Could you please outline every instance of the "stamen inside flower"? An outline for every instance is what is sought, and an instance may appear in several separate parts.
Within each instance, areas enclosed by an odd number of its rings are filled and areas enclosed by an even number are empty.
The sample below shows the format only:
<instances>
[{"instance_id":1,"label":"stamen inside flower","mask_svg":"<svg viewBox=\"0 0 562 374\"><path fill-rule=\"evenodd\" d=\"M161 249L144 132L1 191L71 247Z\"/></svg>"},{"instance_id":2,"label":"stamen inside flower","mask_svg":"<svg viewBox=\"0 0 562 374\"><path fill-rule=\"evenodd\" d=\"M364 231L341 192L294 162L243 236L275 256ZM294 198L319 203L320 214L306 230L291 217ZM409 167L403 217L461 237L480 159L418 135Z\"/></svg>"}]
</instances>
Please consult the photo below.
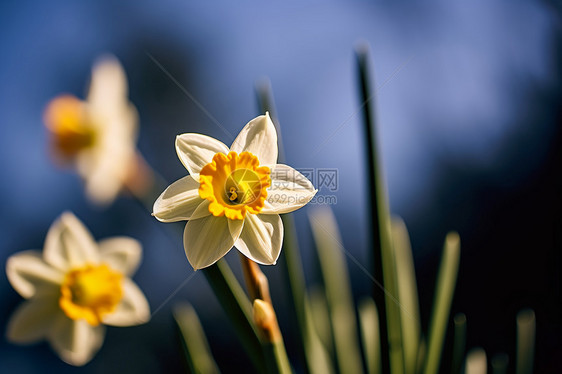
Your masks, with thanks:
<instances>
[{"instance_id":1,"label":"stamen inside flower","mask_svg":"<svg viewBox=\"0 0 562 374\"><path fill-rule=\"evenodd\" d=\"M48 105L46 109L44 118L46 126L52 135L54 149L57 154L66 159L70 159L77 155L81 150L91 147L95 142L96 134L95 130L88 118L86 104L74 96L68 95L63 95L52 100Z\"/></svg>"},{"instance_id":2,"label":"stamen inside flower","mask_svg":"<svg viewBox=\"0 0 562 374\"><path fill-rule=\"evenodd\" d=\"M230 219L244 219L247 212L257 214L263 209L267 193L266 189L271 185L270 170L267 166L259 166L259 159L250 152L243 152L239 154L231 152L227 155L220 153L215 154L211 163L204 166L200 173L200 179L199 196L210 201L209 212L215 216L225 216Z\"/></svg>"},{"instance_id":3,"label":"stamen inside flower","mask_svg":"<svg viewBox=\"0 0 562 374\"><path fill-rule=\"evenodd\" d=\"M59 300L59 304L61 308L68 317L75 320L84 319L92 326L96 326L101 323L103 315L113 312L123 296L122 281L123 275L115 271L103 263L102 265L88 265L82 268L72 270L66 274L65 278L61 287L61 295Z\"/></svg>"}]
</instances>

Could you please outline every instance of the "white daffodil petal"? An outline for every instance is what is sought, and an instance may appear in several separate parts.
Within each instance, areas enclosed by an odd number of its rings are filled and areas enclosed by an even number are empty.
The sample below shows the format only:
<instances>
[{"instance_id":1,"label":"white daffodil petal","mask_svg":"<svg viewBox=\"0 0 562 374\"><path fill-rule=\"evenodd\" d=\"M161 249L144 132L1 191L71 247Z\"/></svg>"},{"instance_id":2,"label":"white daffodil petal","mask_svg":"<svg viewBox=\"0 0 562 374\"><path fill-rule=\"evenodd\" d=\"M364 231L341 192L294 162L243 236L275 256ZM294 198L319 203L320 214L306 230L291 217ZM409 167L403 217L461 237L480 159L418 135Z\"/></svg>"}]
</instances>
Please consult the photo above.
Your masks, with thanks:
<instances>
[{"instance_id":1,"label":"white daffodil petal","mask_svg":"<svg viewBox=\"0 0 562 374\"><path fill-rule=\"evenodd\" d=\"M15 343L19 343L26 344L35 342L43 339L47 337L58 315L62 313L58 305L58 299L55 294L51 294L33 298L21 304L13 314L8 323L6 335L9 340Z\"/></svg>"},{"instance_id":2,"label":"white daffodil petal","mask_svg":"<svg viewBox=\"0 0 562 374\"><path fill-rule=\"evenodd\" d=\"M113 269L128 276L134 274L140 263L142 256L142 248L140 242L130 237L114 237L102 240L98 243L100 254L100 261L107 264Z\"/></svg>"},{"instance_id":3,"label":"white daffodil petal","mask_svg":"<svg viewBox=\"0 0 562 374\"><path fill-rule=\"evenodd\" d=\"M166 222L172 222L184 220L190 220L195 210L203 201L199 196L198 188L200 184L190 176L186 176L172 183L158 198L155 202L153 208L153 214L159 221Z\"/></svg>"},{"instance_id":4,"label":"white daffodil petal","mask_svg":"<svg viewBox=\"0 0 562 374\"><path fill-rule=\"evenodd\" d=\"M103 321L104 324L116 326L129 326L142 324L147 322L150 318L150 310L148 302L143 293L135 283L127 278L123 280L123 298L113 313L104 316Z\"/></svg>"},{"instance_id":5,"label":"white daffodil petal","mask_svg":"<svg viewBox=\"0 0 562 374\"><path fill-rule=\"evenodd\" d=\"M210 266L220 259L232 248L237 238L236 232L232 234L229 229L229 220L225 217L216 217L211 215L206 217L188 221L184 233L184 247L188 260L195 270ZM240 229L242 228L242 224L240 224Z\"/></svg>"},{"instance_id":6,"label":"white daffodil petal","mask_svg":"<svg viewBox=\"0 0 562 374\"><path fill-rule=\"evenodd\" d=\"M9 257L6 263L6 272L8 280L14 289L24 298L29 298L35 295L38 291L47 288L58 288L64 278L64 274L59 270L46 263L43 259L42 254L38 251L30 250L18 253Z\"/></svg>"},{"instance_id":7,"label":"white daffodil petal","mask_svg":"<svg viewBox=\"0 0 562 374\"><path fill-rule=\"evenodd\" d=\"M61 314L53 326L50 333L49 340L53 348L59 355L63 361L75 366L81 366L89 362L102 345L105 333L105 326L101 325L95 327L90 325L84 320L72 320Z\"/></svg>"},{"instance_id":8,"label":"white daffodil petal","mask_svg":"<svg viewBox=\"0 0 562 374\"><path fill-rule=\"evenodd\" d=\"M232 220L228 219L228 229L231 235L234 239L235 242L241 234L243 230L243 228L245 220Z\"/></svg>"},{"instance_id":9,"label":"white daffodil petal","mask_svg":"<svg viewBox=\"0 0 562 374\"><path fill-rule=\"evenodd\" d=\"M262 214L279 214L291 212L300 208L308 203L315 195L317 191L312 184L306 177L296 170L287 165L277 164L271 168L271 185L267 190L268 194Z\"/></svg>"},{"instance_id":10,"label":"white daffodil petal","mask_svg":"<svg viewBox=\"0 0 562 374\"><path fill-rule=\"evenodd\" d=\"M279 215L274 214L270 215L263 215L247 215L244 223L244 227L240 236L235 244L236 248L247 257L260 264L269 265L275 264L280 254L284 234L282 221Z\"/></svg>"},{"instance_id":11,"label":"white daffodil petal","mask_svg":"<svg viewBox=\"0 0 562 374\"><path fill-rule=\"evenodd\" d=\"M51 226L47 235L44 251L44 258L46 262L64 271L70 268L80 267L87 263L99 263L99 255L96 243L88 230L72 213L66 212Z\"/></svg>"},{"instance_id":12,"label":"white daffodil petal","mask_svg":"<svg viewBox=\"0 0 562 374\"><path fill-rule=\"evenodd\" d=\"M127 80L124 70L116 58L109 55L107 55L96 61L92 70L91 80L87 100L89 104L93 106L93 109L107 110L109 108L118 108L126 100L128 93Z\"/></svg>"},{"instance_id":13,"label":"white daffodil petal","mask_svg":"<svg viewBox=\"0 0 562 374\"><path fill-rule=\"evenodd\" d=\"M82 167L81 174L85 182L86 193L89 199L94 203L100 205L108 205L114 201L134 167L135 156L134 147L136 136L132 135L121 135L114 130L112 131L108 129L100 140L100 144L94 157L88 164ZM115 128L125 127L125 123L109 124ZM106 123L110 122L110 119L105 119Z\"/></svg>"},{"instance_id":14,"label":"white daffodil petal","mask_svg":"<svg viewBox=\"0 0 562 374\"><path fill-rule=\"evenodd\" d=\"M197 181L199 180L199 173L204 166L212 161L214 154L221 152L227 155L229 151L228 147L221 142L211 137L194 133L187 133L176 136L176 151L180 160L191 176Z\"/></svg>"},{"instance_id":15,"label":"white daffodil petal","mask_svg":"<svg viewBox=\"0 0 562 374\"><path fill-rule=\"evenodd\" d=\"M230 150L239 153L246 151L256 155L261 165L272 165L277 163L278 152L277 137L277 132L268 112L265 115L259 116L249 122L241 131L232 144Z\"/></svg>"}]
</instances>

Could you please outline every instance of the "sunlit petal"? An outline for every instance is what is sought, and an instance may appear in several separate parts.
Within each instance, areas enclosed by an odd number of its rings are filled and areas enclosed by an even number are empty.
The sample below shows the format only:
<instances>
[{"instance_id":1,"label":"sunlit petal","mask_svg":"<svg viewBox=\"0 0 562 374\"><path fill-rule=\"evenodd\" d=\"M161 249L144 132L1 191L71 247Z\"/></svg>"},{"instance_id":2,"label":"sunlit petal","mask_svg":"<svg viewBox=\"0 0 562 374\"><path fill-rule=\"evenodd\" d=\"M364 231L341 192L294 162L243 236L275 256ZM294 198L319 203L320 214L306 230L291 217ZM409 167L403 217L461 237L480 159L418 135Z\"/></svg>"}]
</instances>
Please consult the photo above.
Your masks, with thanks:
<instances>
[{"instance_id":1,"label":"sunlit petal","mask_svg":"<svg viewBox=\"0 0 562 374\"><path fill-rule=\"evenodd\" d=\"M252 260L260 264L269 265L275 264L280 254L284 234L282 221L279 215L261 215L248 215L245 220L243 230L235 244L239 251Z\"/></svg>"},{"instance_id":2,"label":"sunlit petal","mask_svg":"<svg viewBox=\"0 0 562 374\"><path fill-rule=\"evenodd\" d=\"M125 279L123 283L123 288L124 296L117 308L113 313L107 315L102 319L104 324L116 326L130 326L145 323L150 319L150 308L145 296L136 284L129 279Z\"/></svg>"},{"instance_id":3,"label":"sunlit petal","mask_svg":"<svg viewBox=\"0 0 562 374\"><path fill-rule=\"evenodd\" d=\"M105 326L101 325L95 327L90 325L84 320L72 320L61 314L56 320L50 332L49 340L53 348L64 361L75 366L81 366L89 362L102 345L105 333Z\"/></svg>"},{"instance_id":4,"label":"sunlit petal","mask_svg":"<svg viewBox=\"0 0 562 374\"><path fill-rule=\"evenodd\" d=\"M125 73L119 61L114 56L106 55L97 60L92 70L91 82L89 89L87 101L96 109L106 110L109 108L114 108L123 105L123 101L126 100L128 93L127 81Z\"/></svg>"},{"instance_id":5,"label":"sunlit petal","mask_svg":"<svg viewBox=\"0 0 562 374\"><path fill-rule=\"evenodd\" d=\"M199 180L199 174L202 168L207 164L211 162L214 155L220 152L228 155L229 150L228 147L221 142L213 138L204 135L193 133L188 133L177 136L176 141L176 151L180 160L191 176L197 181Z\"/></svg>"},{"instance_id":6,"label":"sunlit petal","mask_svg":"<svg viewBox=\"0 0 562 374\"><path fill-rule=\"evenodd\" d=\"M46 263L43 259L42 254L38 251L31 250L18 253L8 258L6 265L6 274L12 286L22 297L27 298L34 296L39 289L50 288L57 288L62 281L64 274L59 270Z\"/></svg>"},{"instance_id":7,"label":"sunlit petal","mask_svg":"<svg viewBox=\"0 0 562 374\"><path fill-rule=\"evenodd\" d=\"M166 222L172 222L191 219L196 209L203 201L199 196L198 190L199 188L199 182L195 181L191 176L186 176L171 184L158 198L154 204L153 209L153 214L159 221Z\"/></svg>"},{"instance_id":8,"label":"sunlit petal","mask_svg":"<svg viewBox=\"0 0 562 374\"><path fill-rule=\"evenodd\" d=\"M109 265L113 269L118 271L125 275L130 276L135 273L142 259L142 250L140 242L130 237L114 237L99 241L100 261Z\"/></svg>"},{"instance_id":9,"label":"sunlit petal","mask_svg":"<svg viewBox=\"0 0 562 374\"><path fill-rule=\"evenodd\" d=\"M9 340L16 343L32 343L43 339L47 337L51 328L56 320L57 316L62 314L58 306L58 301L55 295L42 295L41 297L33 298L21 304L13 314L8 323L6 335Z\"/></svg>"},{"instance_id":10,"label":"sunlit petal","mask_svg":"<svg viewBox=\"0 0 562 374\"><path fill-rule=\"evenodd\" d=\"M264 208L261 213L266 214L279 214L291 212L300 208L308 203L315 195L317 191L309 180L299 172L289 166L281 164L277 164L271 168L271 185L268 189L268 196L266 200Z\"/></svg>"},{"instance_id":11,"label":"sunlit petal","mask_svg":"<svg viewBox=\"0 0 562 374\"><path fill-rule=\"evenodd\" d=\"M225 217L216 217L211 215L206 217L188 221L184 233L184 247L188 260L195 270L210 266L224 256L233 246L242 228L242 221L238 221L235 225L240 225L238 230L234 227L232 233L229 227L229 220Z\"/></svg>"},{"instance_id":12,"label":"sunlit petal","mask_svg":"<svg viewBox=\"0 0 562 374\"><path fill-rule=\"evenodd\" d=\"M45 244L44 255L45 261L50 264L63 271L69 268L78 267L88 263L99 263L99 255L96 243L88 230L72 213L66 212L52 225L48 232Z\"/></svg>"},{"instance_id":13,"label":"sunlit petal","mask_svg":"<svg viewBox=\"0 0 562 374\"><path fill-rule=\"evenodd\" d=\"M246 151L251 153L258 157L260 165L273 165L277 163L278 154L277 135L275 127L268 113L264 115L259 116L249 122L241 131L231 146L230 150L239 153Z\"/></svg>"}]
</instances>

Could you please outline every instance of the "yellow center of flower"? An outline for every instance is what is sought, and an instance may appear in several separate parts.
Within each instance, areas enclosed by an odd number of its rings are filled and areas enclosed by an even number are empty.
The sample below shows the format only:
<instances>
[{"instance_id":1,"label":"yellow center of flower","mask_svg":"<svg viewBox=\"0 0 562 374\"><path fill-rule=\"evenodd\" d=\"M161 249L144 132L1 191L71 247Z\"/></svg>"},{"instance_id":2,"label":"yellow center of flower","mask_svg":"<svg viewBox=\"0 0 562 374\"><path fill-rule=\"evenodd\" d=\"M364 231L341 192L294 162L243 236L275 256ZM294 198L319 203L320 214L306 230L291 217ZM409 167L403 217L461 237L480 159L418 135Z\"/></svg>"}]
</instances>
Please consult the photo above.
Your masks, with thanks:
<instances>
[{"instance_id":1,"label":"yellow center of flower","mask_svg":"<svg viewBox=\"0 0 562 374\"><path fill-rule=\"evenodd\" d=\"M257 214L263 209L267 193L266 189L271 185L270 170L267 166L259 166L259 159L248 151L240 154L231 151L228 155L221 153L214 154L213 161L203 167L200 173L200 179L199 196L210 201L209 208L210 213L218 217L223 215L230 219L244 219L247 212Z\"/></svg>"},{"instance_id":2,"label":"yellow center of flower","mask_svg":"<svg viewBox=\"0 0 562 374\"><path fill-rule=\"evenodd\" d=\"M123 275L113 270L105 264L100 265L88 265L82 268L74 269L67 273L61 287L61 295L59 300L59 304L61 308L68 317L74 320L85 319L90 325L95 326L99 325L102 319L103 315L113 312L123 296L122 281Z\"/></svg>"},{"instance_id":3,"label":"yellow center of flower","mask_svg":"<svg viewBox=\"0 0 562 374\"><path fill-rule=\"evenodd\" d=\"M91 147L95 143L96 133L88 117L86 105L84 102L73 96L69 95L62 95L52 100L48 105L45 112L44 119L46 126L52 135L53 144L55 152L66 159L70 159L77 155L81 150Z\"/></svg>"}]
</instances>

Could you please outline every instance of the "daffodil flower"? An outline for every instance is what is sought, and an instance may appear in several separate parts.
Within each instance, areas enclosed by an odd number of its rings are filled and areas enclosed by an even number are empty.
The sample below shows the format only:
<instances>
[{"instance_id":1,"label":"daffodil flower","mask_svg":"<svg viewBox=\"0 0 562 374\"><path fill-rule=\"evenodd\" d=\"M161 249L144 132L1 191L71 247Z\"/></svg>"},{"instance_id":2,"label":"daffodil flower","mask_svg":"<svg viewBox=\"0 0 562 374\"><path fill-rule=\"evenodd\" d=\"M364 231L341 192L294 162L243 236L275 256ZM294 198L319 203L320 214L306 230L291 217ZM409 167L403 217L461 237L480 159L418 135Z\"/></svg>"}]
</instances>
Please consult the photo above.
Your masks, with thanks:
<instances>
[{"instance_id":1,"label":"daffodil flower","mask_svg":"<svg viewBox=\"0 0 562 374\"><path fill-rule=\"evenodd\" d=\"M94 202L100 204L110 204L131 176L136 158L136 144L138 125L138 117L136 109L127 98L128 93L127 82L124 70L114 57L104 57L94 64L87 100L83 101L74 96L65 94L54 98L47 106L44 117L45 123L51 135L53 152L60 161L74 163L79 174L85 182L86 194Z\"/></svg>"},{"instance_id":2,"label":"daffodil flower","mask_svg":"<svg viewBox=\"0 0 562 374\"><path fill-rule=\"evenodd\" d=\"M146 323L150 317L149 305L141 290L129 277L136 271L141 259L141 247L137 240L126 237L109 238L96 243L84 225L72 213L64 213L51 227L47 235L43 252L32 250L24 251L11 256L6 263L7 277L14 289L27 300L17 309L8 323L7 336L11 342L26 344L46 339L64 362L78 366L86 364L102 346L105 333L105 325L128 326Z\"/></svg>"},{"instance_id":3,"label":"daffodil flower","mask_svg":"<svg viewBox=\"0 0 562 374\"><path fill-rule=\"evenodd\" d=\"M275 264L279 256L283 239L283 225L279 214L293 211L307 204L317 192L311 182L299 172L289 166L277 163L278 152L276 131L268 113L250 121L242 130L230 147L215 139L201 134L191 133L179 135L176 139L176 149L179 159L190 174L170 185L154 203L153 215L162 222L188 220L184 232L184 246L187 258L195 270L209 266L224 256L234 246L249 259L261 264Z\"/></svg>"}]
</instances>

